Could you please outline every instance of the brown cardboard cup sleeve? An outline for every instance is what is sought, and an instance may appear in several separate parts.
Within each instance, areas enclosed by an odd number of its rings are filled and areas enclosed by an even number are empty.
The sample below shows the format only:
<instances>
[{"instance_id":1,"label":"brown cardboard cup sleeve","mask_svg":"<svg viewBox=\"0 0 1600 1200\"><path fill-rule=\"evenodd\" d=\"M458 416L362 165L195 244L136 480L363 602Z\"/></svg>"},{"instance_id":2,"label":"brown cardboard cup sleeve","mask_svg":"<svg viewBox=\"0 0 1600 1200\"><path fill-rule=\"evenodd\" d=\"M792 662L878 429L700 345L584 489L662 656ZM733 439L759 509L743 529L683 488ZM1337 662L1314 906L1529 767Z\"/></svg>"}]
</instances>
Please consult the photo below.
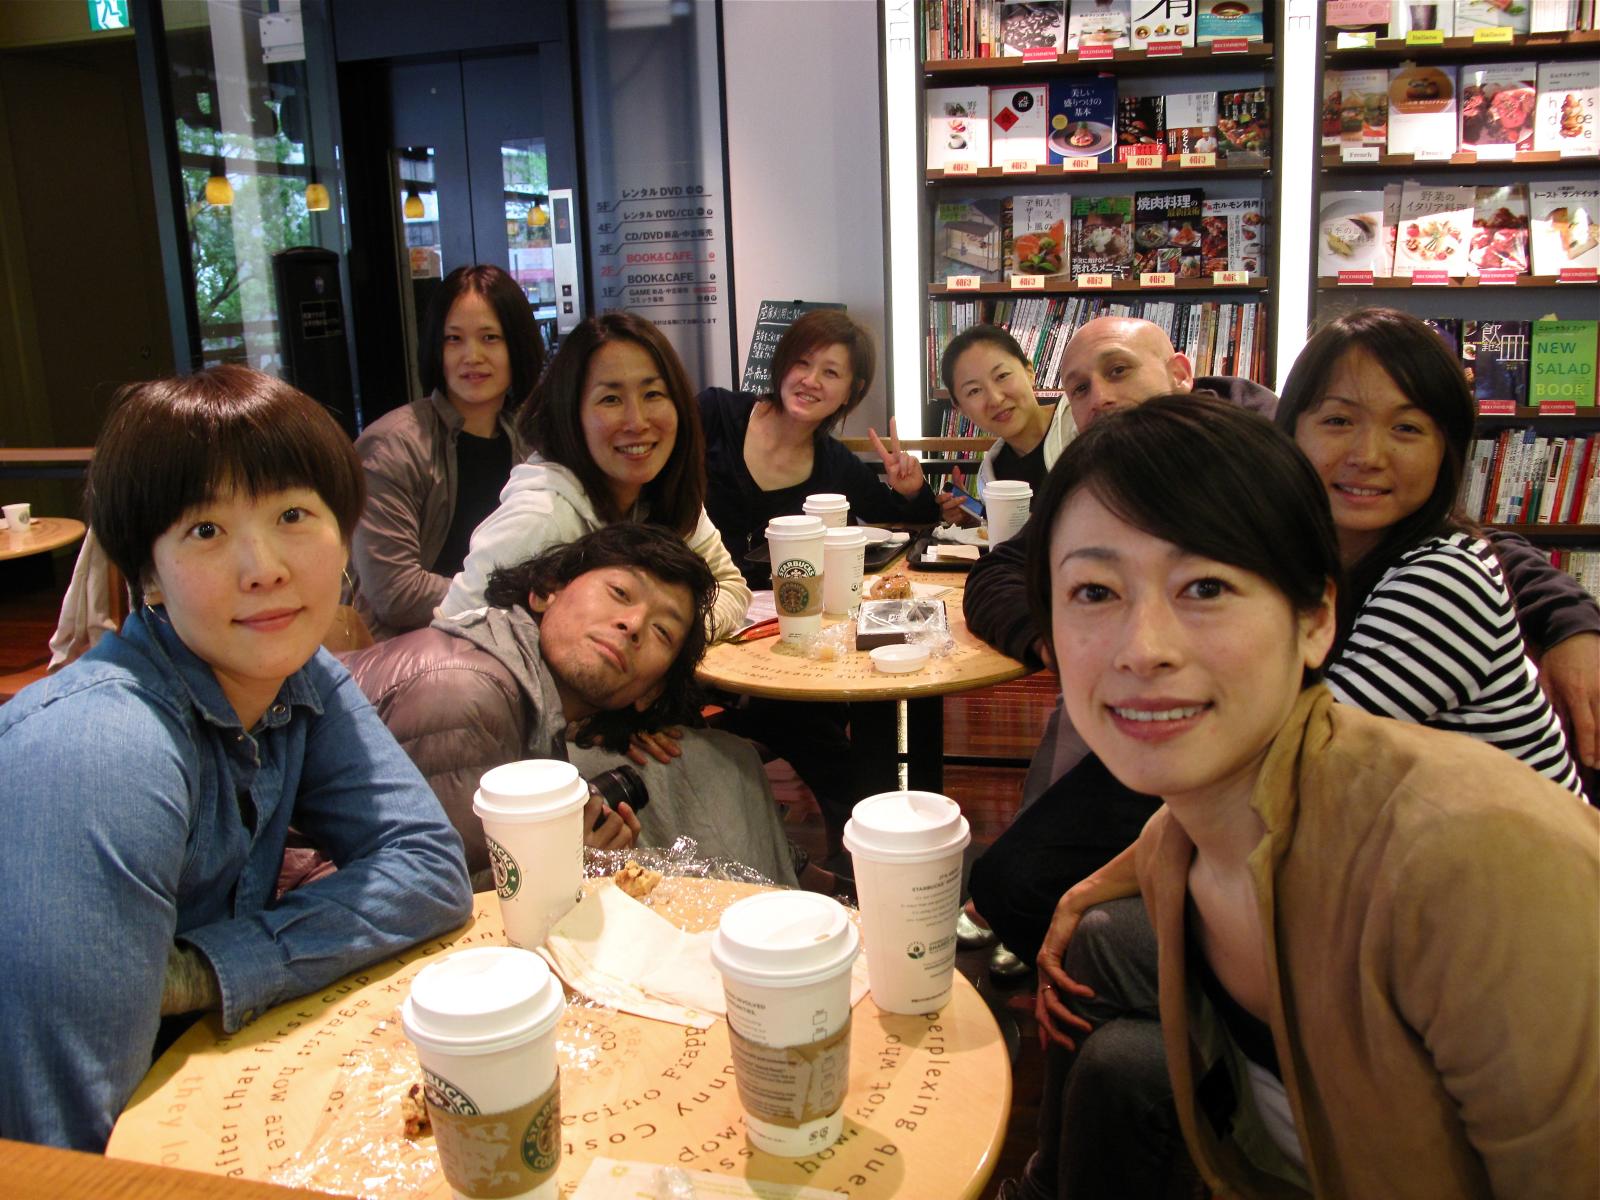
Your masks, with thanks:
<instances>
[{"instance_id":1,"label":"brown cardboard cup sleeve","mask_svg":"<svg viewBox=\"0 0 1600 1200\"><path fill-rule=\"evenodd\" d=\"M774 574L772 578L775 606L779 615L785 617L806 617L822 613L823 575L793 575L787 576Z\"/></svg>"},{"instance_id":2,"label":"brown cardboard cup sleeve","mask_svg":"<svg viewBox=\"0 0 1600 1200\"><path fill-rule=\"evenodd\" d=\"M770 1124L794 1127L831 1115L842 1106L848 1087L851 1021L847 1019L839 1030L824 1039L802 1045L774 1048L750 1041L729 1027L729 1038L738 1089L746 1112Z\"/></svg>"},{"instance_id":3,"label":"brown cardboard cup sleeve","mask_svg":"<svg viewBox=\"0 0 1600 1200\"><path fill-rule=\"evenodd\" d=\"M549 1090L518 1108L494 1114L460 1115L429 1104L436 1145L446 1179L458 1191L481 1200L498 1200L524 1193L554 1177L560 1161L560 1072Z\"/></svg>"}]
</instances>

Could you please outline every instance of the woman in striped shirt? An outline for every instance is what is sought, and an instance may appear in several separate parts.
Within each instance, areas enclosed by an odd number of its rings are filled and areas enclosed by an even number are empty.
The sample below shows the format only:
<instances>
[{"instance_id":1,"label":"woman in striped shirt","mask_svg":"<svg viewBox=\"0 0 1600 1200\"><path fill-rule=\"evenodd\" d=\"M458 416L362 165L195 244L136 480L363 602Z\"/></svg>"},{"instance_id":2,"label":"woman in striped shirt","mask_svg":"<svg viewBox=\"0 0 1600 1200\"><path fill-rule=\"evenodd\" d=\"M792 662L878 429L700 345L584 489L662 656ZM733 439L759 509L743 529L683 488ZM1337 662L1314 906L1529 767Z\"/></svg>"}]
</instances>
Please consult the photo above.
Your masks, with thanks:
<instances>
[{"instance_id":1,"label":"woman in striped shirt","mask_svg":"<svg viewBox=\"0 0 1600 1200\"><path fill-rule=\"evenodd\" d=\"M1276 418L1314 464L1327 491L1350 584L1341 606L1346 637L1326 676L1336 698L1375 713L1468 734L1502 748L1547 777L1581 794L1578 774L1559 725L1523 646L1510 597L1496 559L1457 506L1474 418L1474 400L1462 370L1441 338L1419 320L1396 309L1364 309L1340 317L1312 336L1289 374Z\"/></svg>"}]
</instances>

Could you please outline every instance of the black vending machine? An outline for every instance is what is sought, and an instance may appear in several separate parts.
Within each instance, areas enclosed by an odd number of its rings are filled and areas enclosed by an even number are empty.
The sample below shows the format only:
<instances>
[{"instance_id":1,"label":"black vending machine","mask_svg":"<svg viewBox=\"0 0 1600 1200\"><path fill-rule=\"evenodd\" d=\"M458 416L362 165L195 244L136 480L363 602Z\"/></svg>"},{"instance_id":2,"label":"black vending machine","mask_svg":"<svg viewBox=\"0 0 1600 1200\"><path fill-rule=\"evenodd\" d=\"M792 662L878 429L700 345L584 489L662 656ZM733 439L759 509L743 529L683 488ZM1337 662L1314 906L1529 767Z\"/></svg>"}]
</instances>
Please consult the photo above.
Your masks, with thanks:
<instances>
[{"instance_id":1,"label":"black vending machine","mask_svg":"<svg viewBox=\"0 0 1600 1200\"><path fill-rule=\"evenodd\" d=\"M273 255L273 272L282 339L285 379L328 408L352 438L359 432L350 368L345 318L336 253L318 247L293 247Z\"/></svg>"}]
</instances>

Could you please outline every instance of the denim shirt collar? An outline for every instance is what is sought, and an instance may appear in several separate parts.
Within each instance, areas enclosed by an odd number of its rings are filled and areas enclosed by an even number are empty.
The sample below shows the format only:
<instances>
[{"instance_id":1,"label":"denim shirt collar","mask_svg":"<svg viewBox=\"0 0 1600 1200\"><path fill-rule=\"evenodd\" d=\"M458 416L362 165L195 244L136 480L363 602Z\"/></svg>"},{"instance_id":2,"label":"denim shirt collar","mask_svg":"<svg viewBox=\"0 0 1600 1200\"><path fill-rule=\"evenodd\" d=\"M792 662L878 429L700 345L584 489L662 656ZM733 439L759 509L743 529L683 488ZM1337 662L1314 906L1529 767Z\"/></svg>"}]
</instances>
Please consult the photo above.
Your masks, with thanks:
<instances>
[{"instance_id":1,"label":"denim shirt collar","mask_svg":"<svg viewBox=\"0 0 1600 1200\"><path fill-rule=\"evenodd\" d=\"M175 683L174 696L180 700L186 697L200 715L211 724L226 730L247 732L211 668L181 640L166 615L164 606L145 605L129 620L123 632L131 642L144 648L155 657L165 658L172 666L168 678ZM321 698L303 667L286 679L258 724L259 729L272 729L288 723L292 706L304 706L320 717L324 710Z\"/></svg>"}]
</instances>

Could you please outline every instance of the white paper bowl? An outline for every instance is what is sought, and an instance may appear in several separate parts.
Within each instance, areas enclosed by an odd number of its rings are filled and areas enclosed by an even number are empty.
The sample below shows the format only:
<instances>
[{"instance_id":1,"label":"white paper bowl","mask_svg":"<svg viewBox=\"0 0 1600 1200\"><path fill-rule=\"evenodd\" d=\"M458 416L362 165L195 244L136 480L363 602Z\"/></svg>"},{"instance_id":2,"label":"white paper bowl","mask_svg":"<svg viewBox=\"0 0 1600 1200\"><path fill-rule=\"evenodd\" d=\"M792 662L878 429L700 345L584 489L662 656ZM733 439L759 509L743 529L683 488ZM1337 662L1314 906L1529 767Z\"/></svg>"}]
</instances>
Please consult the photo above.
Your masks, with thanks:
<instances>
[{"instance_id":1,"label":"white paper bowl","mask_svg":"<svg viewBox=\"0 0 1600 1200\"><path fill-rule=\"evenodd\" d=\"M890 674L913 673L919 671L927 665L930 655L928 647L912 644L892 644L874 648L869 653L877 671Z\"/></svg>"}]
</instances>

